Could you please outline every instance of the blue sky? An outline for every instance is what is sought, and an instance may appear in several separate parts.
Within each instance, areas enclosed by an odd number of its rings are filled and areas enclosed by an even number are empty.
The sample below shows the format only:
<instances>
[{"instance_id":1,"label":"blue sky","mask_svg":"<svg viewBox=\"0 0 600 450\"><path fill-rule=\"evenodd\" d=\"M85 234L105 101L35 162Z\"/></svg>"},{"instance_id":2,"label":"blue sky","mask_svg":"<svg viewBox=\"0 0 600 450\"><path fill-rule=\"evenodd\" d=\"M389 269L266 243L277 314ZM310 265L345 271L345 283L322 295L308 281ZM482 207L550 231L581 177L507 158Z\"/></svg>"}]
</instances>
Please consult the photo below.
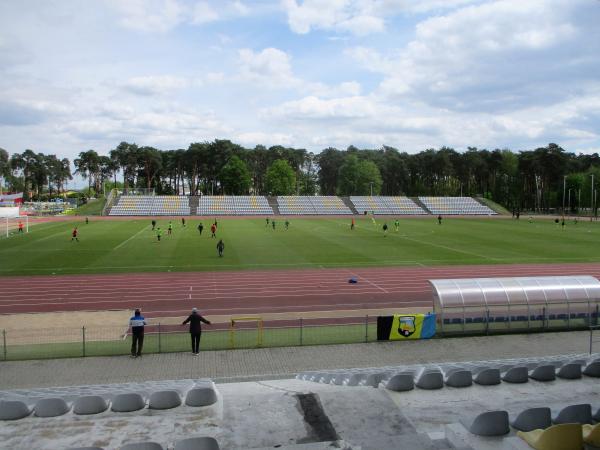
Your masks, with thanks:
<instances>
[{"instance_id":1,"label":"blue sky","mask_svg":"<svg viewBox=\"0 0 600 450\"><path fill-rule=\"evenodd\" d=\"M256 144L293 146L317 152L329 146L377 148L386 144L411 153L447 145L463 151L469 146L523 150L556 142L571 152L600 153L600 2L596 0L508 0L490 1L468 0L237 0L5 0L0 3L0 146L12 153L29 149L71 158L91 147L104 155L122 140L165 149L187 148L190 142L227 138L252 148Z\"/></svg>"}]
</instances>

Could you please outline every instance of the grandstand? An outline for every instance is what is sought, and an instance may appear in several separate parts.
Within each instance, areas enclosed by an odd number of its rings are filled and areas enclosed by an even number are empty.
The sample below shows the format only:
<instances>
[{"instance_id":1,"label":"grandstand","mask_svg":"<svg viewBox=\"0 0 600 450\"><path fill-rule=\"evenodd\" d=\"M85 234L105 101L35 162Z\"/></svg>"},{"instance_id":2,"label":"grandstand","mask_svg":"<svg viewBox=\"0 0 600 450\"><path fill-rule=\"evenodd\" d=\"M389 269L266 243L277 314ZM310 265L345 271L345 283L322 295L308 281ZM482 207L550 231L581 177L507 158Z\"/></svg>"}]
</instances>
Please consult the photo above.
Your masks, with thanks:
<instances>
[{"instance_id":1,"label":"grandstand","mask_svg":"<svg viewBox=\"0 0 600 450\"><path fill-rule=\"evenodd\" d=\"M280 213L284 215L300 215L304 214L311 215L341 215L352 214L352 212L343 202L339 197L333 196L278 196L277 201Z\"/></svg>"},{"instance_id":2,"label":"grandstand","mask_svg":"<svg viewBox=\"0 0 600 450\"><path fill-rule=\"evenodd\" d=\"M199 196L198 201L197 215L273 215L273 210L264 196Z\"/></svg>"},{"instance_id":3,"label":"grandstand","mask_svg":"<svg viewBox=\"0 0 600 450\"><path fill-rule=\"evenodd\" d=\"M362 214L363 210L376 215L422 215L428 213L408 197L380 196L351 196L350 200L358 212Z\"/></svg>"},{"instance_id":4,"label":"grandstand","mask_svg":"<svg viewBox=\"0 0 600 450\"><path fill-rule=\"evenodd\" d=\"M447 215L487 215L498 214L488 207L479 203L474 199L470 197L419 197L419 199L432 214L436 215L440 214Z\"/></svg>"},{"instance_id":5,"label":"grandstand","mask_svg":"<svg viewBox=\"0 0 600 450\"><path fill-rule=\"evenodd\" d=\"M109 215L114 216L122 216L149 215L153 216L168 215L190 215L190 209L188 197L180 196L152 196L143 195L139 196L120 196L117 201L116 205L111 208Z\"/></svg>"}]
</instances>

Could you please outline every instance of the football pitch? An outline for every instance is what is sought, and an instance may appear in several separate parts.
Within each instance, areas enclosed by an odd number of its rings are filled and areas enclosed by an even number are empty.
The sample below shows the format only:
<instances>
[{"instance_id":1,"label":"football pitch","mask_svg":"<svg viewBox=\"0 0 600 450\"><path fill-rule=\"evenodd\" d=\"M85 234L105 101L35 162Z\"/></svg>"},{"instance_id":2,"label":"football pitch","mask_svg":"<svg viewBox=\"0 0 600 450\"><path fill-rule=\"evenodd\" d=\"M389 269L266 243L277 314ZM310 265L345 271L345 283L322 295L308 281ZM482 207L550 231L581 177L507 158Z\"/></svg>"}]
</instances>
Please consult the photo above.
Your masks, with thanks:
<instances>
[{"instance_id":1,"label":"football pitch","mask_svg":"<svg viewBox=\"0 0 600 450\"><path fill-rule=\"evenodd\" d=\"M210 225L213 220L187 219L185 228L178 219L172 221L173 233L168 235L168 219L156 218L163 235L160 243L151 229L151 218L140 220L105 220L93 217L88 225L81 218L72 221L50 222L32 226L29 233L0 239L0 275L69 274L195 271L294 268L391 266L423 266L479 264L599 262L600 258L600 225L581 220L577 225L570 219L564 229L548 219L520 220L489 218L445 218L440 226L435 218L400 218L399 231L395 230L393 219L378 218L375 226L369 217L357 219L355 229L350 231L350 218L291 218L288 231L284 227L285 218L276 217L275 229L262 218L218 219L217 239L211 238ZM225 243L224 257L218 257L216 245L220 238ZM75 225L79 230L79 242L71 241L71 231ZM197 228L201 221L205 227L201 236ZM387 237L381 230L384 223L388 225Z\"/></svg>"}]
</instances>

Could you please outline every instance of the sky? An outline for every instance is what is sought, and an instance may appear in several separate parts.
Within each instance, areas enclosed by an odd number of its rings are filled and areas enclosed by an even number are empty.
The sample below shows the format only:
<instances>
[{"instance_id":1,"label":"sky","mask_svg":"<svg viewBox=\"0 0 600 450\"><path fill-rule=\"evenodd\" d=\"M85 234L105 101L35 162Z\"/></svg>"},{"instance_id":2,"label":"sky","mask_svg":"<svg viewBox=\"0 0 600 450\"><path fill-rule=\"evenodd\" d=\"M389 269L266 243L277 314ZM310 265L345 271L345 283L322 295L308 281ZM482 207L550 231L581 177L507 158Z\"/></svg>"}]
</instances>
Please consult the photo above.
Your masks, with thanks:
<instances>
[{"instance_id":1,"label":"sky","mask_svg":"<svg viewBox=\"0 0 600 450\"><path fill-rule=\"evenodd\" d=\"M226 138L247 147L281 145L318 152L327 147L380 148L383 144L411 153L447 145L461 151L469 147L525 150L556 143L572 153L600 153L600 1L594 0L188 0L4 0L0 2L0 147L12 153L32 150L74 159L78 153L92 148L104 155L124 141L166 149L187 148L190 143Z\"/></svg>"}]
</instances>

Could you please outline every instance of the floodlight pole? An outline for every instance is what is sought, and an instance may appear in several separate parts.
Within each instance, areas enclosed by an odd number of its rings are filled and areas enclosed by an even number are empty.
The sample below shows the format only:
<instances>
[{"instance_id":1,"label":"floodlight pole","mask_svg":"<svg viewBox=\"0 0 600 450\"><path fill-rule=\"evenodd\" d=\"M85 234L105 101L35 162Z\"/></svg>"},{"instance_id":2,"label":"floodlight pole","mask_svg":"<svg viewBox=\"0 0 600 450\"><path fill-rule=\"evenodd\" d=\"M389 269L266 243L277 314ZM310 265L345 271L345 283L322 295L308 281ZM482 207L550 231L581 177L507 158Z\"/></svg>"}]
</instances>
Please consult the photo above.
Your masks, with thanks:
<instances>
[{"instance_id":1,"label":"floodlight pole","mask_svg":"<svg viewBox=\"0 0 600 450\"><path fill-rule=\"evenodd\" d=\"M564 175L563 178L563 193L562 212L562 218L564 222L565 214L565 201L566 183L566 175Z\"/></svg>"},{"instance_id":2,"label":"floodlight pole","mask_svg":"<svg viewBox=\"0 0 600 450\"><path fill-rule=\"evenodd\" d=\"M590 218L590 222L592 221L593 217L594 196L594 175L592 172L591 177L591 203Z\"/></svg>"},{"instance_id":3,"label":"floodlight pole","mask_svg":"<svg viewBox=\"0 0 600 450\"><path fill-rule=\"evenodd\" d=\"M569 188L568 191L568 205L567 210L568 208L570 213L571 211L571 202L570 198L571 196L570 194L573 189L574 188Z\"/></svg>"}]
</instances>

